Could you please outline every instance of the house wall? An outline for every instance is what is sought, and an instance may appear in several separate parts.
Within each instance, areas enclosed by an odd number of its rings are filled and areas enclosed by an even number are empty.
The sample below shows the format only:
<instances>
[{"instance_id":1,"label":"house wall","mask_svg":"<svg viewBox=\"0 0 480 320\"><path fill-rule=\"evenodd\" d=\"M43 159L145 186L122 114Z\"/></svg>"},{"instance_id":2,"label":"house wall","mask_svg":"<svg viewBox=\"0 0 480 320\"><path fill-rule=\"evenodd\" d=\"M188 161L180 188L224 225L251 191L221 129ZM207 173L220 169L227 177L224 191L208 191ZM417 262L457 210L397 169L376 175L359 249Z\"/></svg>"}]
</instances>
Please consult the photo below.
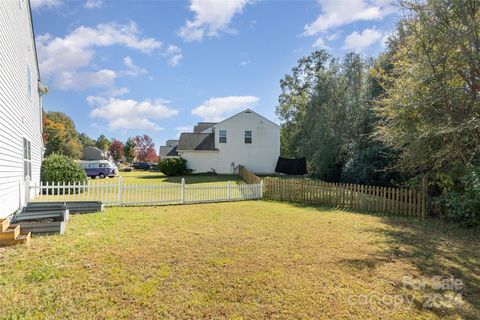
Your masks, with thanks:
<instances>
[{"instance_id":1,"label":"house wall","mask_svg":"<svg viewBox=\"0 0 480 320\"><path fill-rule=\"evenodd\" d=\"M40 169L43 152L41 112L41 99L38 93L38 82L39 76L37 66L29 6L27 0L0 1L0 141L0 204L1 202L0 218L7 216L15 211L24 200L24 191L20 186L24 179L23 138L27 138L31 143L31 153L32 181L38 183L40 179ZM31 73L31 95L28 94L28 67Z\"/></svg>"},{"instance_id":2,"label":"house wall","mask_svg":"<svg viewBox=\"0 0 480 320\"><path fill-rule=\"evenodd\" d=\"M94 147L85 147L83 151L83 160L104 160L108 159L105 152Z\"/></svg>"},{"instance_id":3,"label":"house wall","mask_svg":"<svg viewBox=\"0 0 480 320\"><path fill-rule=\"evenodd\" d=\"M247 110L221 122L214 126L215 134L215 147L219 150L217 168L217 173L229 174L233 173L232 161L234 166L243 165L255 173L262 173L266 174L273 173L280 153L280 127L274 123L253 112ZM252 131L252 144L245 144L244 139L244 133L246 129ZM227 143L219 143L219 130L227 130Z\"/></svg>"},{"instance_id":4,"label":"house wall","mask_svg":"<svg viewBox=\"0 0 480 320\"><path fill-rule=\"evenodd\" d=\"M181 151L181 157L187 160L187 168L196 170L193 172L196 173L211 172L213 168L215 171L217 166L218 161L218 157L219 153L215 151Z\"/></svg>"}]
</instances>

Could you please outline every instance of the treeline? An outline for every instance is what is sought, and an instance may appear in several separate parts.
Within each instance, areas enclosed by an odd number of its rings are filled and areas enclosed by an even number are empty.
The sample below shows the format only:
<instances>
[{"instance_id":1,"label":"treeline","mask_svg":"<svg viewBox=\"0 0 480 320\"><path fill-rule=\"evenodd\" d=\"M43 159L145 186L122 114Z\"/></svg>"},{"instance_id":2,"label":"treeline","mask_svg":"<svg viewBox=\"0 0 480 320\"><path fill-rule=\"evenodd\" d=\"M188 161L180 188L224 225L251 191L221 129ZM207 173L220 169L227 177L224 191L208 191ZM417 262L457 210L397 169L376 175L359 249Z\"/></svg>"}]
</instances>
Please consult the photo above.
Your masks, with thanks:
<instances>
[{"instance_id":1,"label":"treeline","mask_svg":"<svg viewBox=\"0 0 480 320\"><path fill-rule=\"evenodd\" d=\"M430 197L430 213L444 217L473 224L480 223L480 4L474 0L401 1L404 16L397 24L396 32L390 37L385 50L377 59L365 58L351 52L342 59L335 58L322 49L302 59L281 82L282 90L276 112L283 122L281 135L283 156L307 158L309 172L322 179L333 182L348 182L388 186L392 185L427 186Z\"/></svg>"},{"instance_id":2,"label":"treeline","mask_svg":"<svg viewBox=\"0 0 480 320\"><path fill-rule=\"evenodd\" d=\"M143 162L158 162L158 157L152 137L145 134L129 138L124 142L114 138L108 139L105 135L101 135L95 140L90 137L85 133L79 133L76 129L73 120L64 113L51 111L43 113L43 137L45 149L45 157L54 154L60 154L68 156L74 159L80 159L83 154L83 149L88 146L94 146L104 151L109 151L112 158L116 161L124 160L128 162L138 161Z\"/></svg>"}]
</instances>

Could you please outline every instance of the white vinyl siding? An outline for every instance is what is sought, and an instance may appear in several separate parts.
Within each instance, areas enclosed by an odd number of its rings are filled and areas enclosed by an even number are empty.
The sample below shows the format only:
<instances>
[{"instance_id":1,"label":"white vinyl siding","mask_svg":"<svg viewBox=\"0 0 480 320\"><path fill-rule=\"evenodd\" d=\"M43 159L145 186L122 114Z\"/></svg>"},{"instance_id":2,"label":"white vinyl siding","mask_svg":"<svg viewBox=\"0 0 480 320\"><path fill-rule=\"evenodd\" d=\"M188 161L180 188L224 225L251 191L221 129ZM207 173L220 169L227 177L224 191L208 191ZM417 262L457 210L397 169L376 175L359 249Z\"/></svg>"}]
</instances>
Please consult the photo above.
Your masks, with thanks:
<instances>
[{"instance_id":1,"label":"white vinyl siding","mask_svg":"<svg viewBox=\"0 0 480 320\"><path fill-rule=\"evenodd\" d=\"M230 174L234 173L234 166L243 165L253 172L263 174L273 174L280 151L280 127L267 119L252 111L243 111L215 125L214 128L215 132L220 132L224 129L228 134L228 143L220 143L217 138L215 148L218 149L218 163L216 168L216 172L222 174Z\"/></svg>"},{"instance_id":2,"label":"white vinyl siding","mask_svg":"<svg viewBox=\"0 0 480 320\"><path fill-rule=\"evenodd\" d=\"M23 137L30 141L30 163L27 170L31 174L33 182L38 182L40 177L40 170L43 146L41 132L41 103L36 84L39 78L35 53L28 2L24 0L0 1L0 123L0 183L0 203L2 203L1 218L15 211L18 207L23 195L20 191L20 184L23 180L25 171Z\"/></svg>"}]
</instances>

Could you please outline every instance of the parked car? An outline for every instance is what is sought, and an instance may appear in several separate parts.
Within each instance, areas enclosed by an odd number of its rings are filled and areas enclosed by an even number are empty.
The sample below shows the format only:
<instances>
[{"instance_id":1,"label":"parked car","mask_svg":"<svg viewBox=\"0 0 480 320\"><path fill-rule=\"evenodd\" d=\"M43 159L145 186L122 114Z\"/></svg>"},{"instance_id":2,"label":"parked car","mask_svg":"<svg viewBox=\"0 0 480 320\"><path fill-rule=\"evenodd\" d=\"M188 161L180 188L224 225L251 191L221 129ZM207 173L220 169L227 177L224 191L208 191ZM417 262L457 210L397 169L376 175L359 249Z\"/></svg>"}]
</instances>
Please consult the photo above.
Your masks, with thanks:
<instances>
[{"instance_id":1,"label":"parked car","mask_svg":"<svg viewBox=\"0 0 480 320\"><path fill-rule=\"evenodd\" d=\"M155 164L146 162L134 162L133 164L133 168L139 170L149 170L155 168Z\"/></svg>"},{"instance_id":2,"label":"parked car","mask_svg":"<svg viewBox=\"0 0 480 320\"><path fill-rule=\"evenodd\" d=\"M99 160L95 161L79 161L80 165L84 168L86 175L91 178L95 178L98 177L102 179L108 177L112 178L118 175L119 170L117 166L112 162L105 160Z\"/></svg>"}]
</instances>

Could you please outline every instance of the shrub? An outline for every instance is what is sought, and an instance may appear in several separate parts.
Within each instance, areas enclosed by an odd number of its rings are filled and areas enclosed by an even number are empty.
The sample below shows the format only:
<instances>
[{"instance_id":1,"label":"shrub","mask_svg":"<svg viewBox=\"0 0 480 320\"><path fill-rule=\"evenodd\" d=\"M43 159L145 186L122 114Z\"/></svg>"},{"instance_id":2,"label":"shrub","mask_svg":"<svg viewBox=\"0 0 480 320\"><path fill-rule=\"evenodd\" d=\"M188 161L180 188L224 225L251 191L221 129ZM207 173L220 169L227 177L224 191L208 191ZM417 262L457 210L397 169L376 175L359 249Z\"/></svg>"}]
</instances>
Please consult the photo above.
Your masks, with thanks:
<instances>
[{"instance_id":1,"label":"shrub","mask_svg":"<svg viewBox=\"0 0 480 320\"><path fill-rule=\"evenodd\" d=\"M462 223L468 226L473 226L480 225L480 168L475 168L470 170L461 178L461 182L458 186L454 187L449 191L444 193L438 197L434 198L433 205L446 219Z\"/></svg>"},{"instance_id":2,"label":"shrub","mask_svg":"<svg viewBox=\"0 0 480 320\"><path fill-rule=\"evenodd\" d=\"M83 168L76 162L71 158L63 155L55 154L45 159L42 164L41 171L41 181L50 183L54 182L56 183L61 182L70 183L75 182L79 182L83 183L87 181L87 177Z\"/></svg>"},{"instance_id":3,"label":"shrub","mask_svg":"<svg viewBox=\"0 0 480 320\"><path fill-rule=\"evenodd\" d=\"M392 186L394 181L397 182L402 182L402 176L396 171L391 169L395 161L396 156L394 151L380 144L376 144L369 147L362 149L351 158L346 163L342 170L341 181L348 183L373 185L382 186Z\"/></svg>"},{"instance_id":4,"label":"shrub","mask_svg":"<svg viewBox=\"0 0 480 320\"><path fill-rule=\"evenodd\" d=\"M161 159L158 164L158 169L164 174L168 176L176 176L185 174L190 172L191 170L187 169L187 162L185 159L181 158L169 158L165 159Z\"/></svg>"}]
</instances>

